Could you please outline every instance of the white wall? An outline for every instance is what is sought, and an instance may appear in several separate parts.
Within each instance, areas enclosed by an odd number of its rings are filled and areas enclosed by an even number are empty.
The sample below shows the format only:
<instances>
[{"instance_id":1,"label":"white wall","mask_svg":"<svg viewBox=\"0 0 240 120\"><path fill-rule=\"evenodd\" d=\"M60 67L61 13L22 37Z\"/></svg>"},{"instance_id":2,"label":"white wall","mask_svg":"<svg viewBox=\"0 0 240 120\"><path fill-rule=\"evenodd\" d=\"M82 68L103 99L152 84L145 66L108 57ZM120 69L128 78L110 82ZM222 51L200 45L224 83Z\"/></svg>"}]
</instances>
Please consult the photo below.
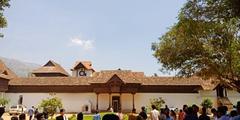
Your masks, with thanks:
<instances>
[{"instance_id":1,"label":"white wall","mask_svg":"<svg viewBox=\"0 0 240 120\"><path fill-rule=\"evenodd\" d=\"M240 102L240 93L239 93L236 91L231 90L227 90L227 95L230 101L231 101L233 105L236 105L239 100Z\"/></svg>"},{"instance_id":2,"label":"white wall","mask_svg":"<svg viewBox=\"0 0 240 120\"><path fill-rule=\"evenodd\" d=\"M66 110L66 112L79 112L84 110L84 106L90 104L88 103L92 103L92 108L95 109L96 104L96 94L94 93L55 93L54 97L55 96L61 99L63 104L63 106ZM51 98L52 96L47 93L6 93L6 97L10 99L10 102L9 106L11 105L15 105L18 103L19 95L22 95L23 97L23 104L29 108L32 106L38 106L42 99Z\"/></svg>"},{"instance_id":3,"label":"white wall","mask_svg":"<svg viewBox=\"0 0 240 120\"><path fill-rule=\"evenodd\" d=\"M161 97L165 100L166 104L170 107L173 107L181 109L183 104L189 104L187 105L195 104L200 105L200 104L204 98L209 98L213 101L217 100L216 99L216 95L215 91L201 91L198 93L136 93L135 96L135 107L137 110L137 112L139 112L142 106L148 106L150 101L150 99L155 98ZM55 93L54 97L55 96L61 99L65 108L67 112L78 112L83 111L85 105L89 104L90 102L92 109L96 109L96 99L97 97L95 93ZM23 95L23 104L27 106L29 109L32 105L36 106L40 103L42 99L44 99L52 97L49 93L7 93L3 96L5 96L10 99L10 104L8 105L15 105L18 103L19 95ZM132 94L128 94L124 93L121 98L122 102L122 110L131 110L133 105L132 100ZM99 94L99 106L98 104L99 110L107 110L109 106L109 94ZM233 104L237 104L235 103L240 100L240 94L234 91L228 91L228 96L230 100ZM111 96L115 96L120 96L120 94L111 94ZM111 97L111 101L112 101L112 97Z\"/></svg>"},{"instance_id":4,"label":"white wall","mask_svg":"<svg viewBox=\"0 0 240 120\"><path fill-rule=\"evenodd\" d=\"M135 95L135 106L138 112L139 112L142 106L149 106L150 100L150 99L155 98L157 98L162 97L165 101L166 102L165 104L169 106L167 107L173 107L177 108L182 109L182 106L185 104L189 105L194 104L199 105L201 101L201 98L199 94L197 93L138 93L136 94Z\"/></svg>"}]
</instances>

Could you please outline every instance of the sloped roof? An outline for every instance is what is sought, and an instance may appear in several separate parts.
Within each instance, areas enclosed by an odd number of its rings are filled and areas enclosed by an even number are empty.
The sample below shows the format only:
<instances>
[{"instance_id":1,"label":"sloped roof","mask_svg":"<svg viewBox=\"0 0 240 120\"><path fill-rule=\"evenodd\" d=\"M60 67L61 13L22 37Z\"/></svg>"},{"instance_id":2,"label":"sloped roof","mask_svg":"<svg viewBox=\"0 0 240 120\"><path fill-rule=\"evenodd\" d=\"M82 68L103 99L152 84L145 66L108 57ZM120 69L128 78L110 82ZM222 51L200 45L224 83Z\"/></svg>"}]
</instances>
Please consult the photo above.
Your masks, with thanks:
<instances>
[{"instance_id":1,"label":"sloped roof","mask_svg":"<svg viewBox=\"0 0 240 120\"><path fill-rule=\"evenodd\" d=\"M80 64L82 64L87 70L91 70L95 71L92 67L92 62L90 61L77 61L73 67L73 69L77 69L75 68Z\"/></svg>"},{"instance_id":2,"label":"sloped roof","mask_svg":"<svg viewBox=\"0 0 240 120\"><path fill-rule=\"evenodd\" d=\"M105 83L109 80L115 75L116 75L125 83L141 83L138 79L138 78L143 77L144 77L144 73L142 72L133 72L129 70L104 70L106 71L95 72L93 75L93 79L89 82L92 83Z\"/></svg>"},{"instance_id":3,"label":"sloped roof","mask_svg":"<svg viewBox=\"0 0 240 120\"><path fill-rule=\"evenodd\" d=\"M65 68L60 67L62 66L57 63L51 60L49 60L45 65L37 69L32 71L33 74L38 73L58 73L68 76L70 75L63 69Z\"/></svg>"},{"instance_id":4,"label":"sloped roof","mask_svg":"<svg viewBox=\"0 0 240 120\"><path fill-rule=\"evenodd\" d=\"M202 80L201 82L200 78L196 77L187 78L183 77L185 78L175 77L144 77L139 79L143 85L200 85L202 84Z\"/></svg>"},{"instance_id":5,"label":"sloped roof","mask_svg":"<svg viewBox=\"0 0 240 120\"><path fill-rule=\"evenodd\" d=\"M0 74L3 74L8 77L11 78L17 77L17 75L11 70L6 66L2 60L0 60Z\"/></svg>"},{"instance_id":6,"label":"sloped roof","mask_svg":"<svg viewBox=\"0 0 240 120\"><path fill-rule=\"evenodd\" d=\"M68 86L85 85L89 85L88 81L90 81L88 80L92 78L87 77L83 77L79 78L75 77L30 77L28 78L15 78L10 80L9 83L10 85L14 85L17 86L15 85L23 86L21 85L28 86L62 86L60 85Z\"/></svg>"}]
</instances>

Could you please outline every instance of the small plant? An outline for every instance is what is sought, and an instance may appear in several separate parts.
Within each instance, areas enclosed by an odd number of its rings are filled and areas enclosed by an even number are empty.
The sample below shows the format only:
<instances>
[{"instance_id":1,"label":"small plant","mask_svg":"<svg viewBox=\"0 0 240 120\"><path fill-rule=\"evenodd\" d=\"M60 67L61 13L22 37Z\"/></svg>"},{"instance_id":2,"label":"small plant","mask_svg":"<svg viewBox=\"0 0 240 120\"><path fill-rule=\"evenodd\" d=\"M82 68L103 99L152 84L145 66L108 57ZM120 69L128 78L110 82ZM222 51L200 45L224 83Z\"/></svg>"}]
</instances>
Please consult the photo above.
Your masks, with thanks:
<instances>
[{"instance_id":1,"label":"small plant","mask_svg":"<svg viewBox=\"0 0 240 120\"><path fill-rule=\"evenodd\" d=\"M77 118L75 114L73 114L67 119L70 120L76 120Z\"/></svg>"},{"instance_id":2,"label":"small plant","mask_svg":"<svg viewBox=\"0 0 240 120\"><path fill-rule=\"evenodd\" d=\"M207 98L203 100L201 104L202 107L211 108L212 108L213 102L209 99Z\"/></svg>"},{"instance_id":3,"label":"small plant","mask_svg":"<svg viewBox=\"0 0 240 120\"><path fill-rule=\"evenodd\" d=\"M46 111L49 115L49 117L50 115L52 119L53 115L58 111L56 110L62 108L63 105L62 104L61 100L59 98L55 97L52 98L50 98L42 100L39 106L41 108Z\"/></svg>"},{"instance_id":4,"label":"small plant","mask_svg":"<svg viewBox=\"0 0 240 120\"><path fill-rule=\"evenodd\" d=\"M10 100L3 97L1 98L0 99L0 106L4 106L8 104Z\"/></svg>"},{"instance_id":5,"label":"small plant","mask_svg":"<svg viewBox=\"0 0 240 120\"><path fill-rule=\"evenodd\" d=\"M163 105L164 103L165 105L165 102L163 98L161 97L157 98L150 99L150 106L148 106L148 109L151 110L151 105L155 105L158 110L160 110Z\"/></svg>"}]
</instances>

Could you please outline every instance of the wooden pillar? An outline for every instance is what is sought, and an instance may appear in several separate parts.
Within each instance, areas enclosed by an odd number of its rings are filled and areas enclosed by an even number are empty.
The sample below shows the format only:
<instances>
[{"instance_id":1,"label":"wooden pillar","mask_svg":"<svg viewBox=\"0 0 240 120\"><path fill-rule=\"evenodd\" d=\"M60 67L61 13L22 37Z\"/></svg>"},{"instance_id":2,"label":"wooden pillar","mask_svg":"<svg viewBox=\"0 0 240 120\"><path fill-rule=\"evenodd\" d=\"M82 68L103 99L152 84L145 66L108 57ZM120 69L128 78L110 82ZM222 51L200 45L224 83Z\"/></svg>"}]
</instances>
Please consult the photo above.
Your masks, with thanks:
<instances>
[{"instance_id":1,"label":"wooden pillar","mask_svg":"<svg viewBox=\"0 0 240 120\"><path fill-rule=\"evenodd\" d=\"M225 92L225 96L223 97L227 97L227 90L228 89L224 88Z\"/></svg>"},{"instance_id":2,"label":"wooden pillar","mask_svg":"<svg viewBox=\"0 0 240 120\"><path fill-rule=\"evenodd\" d=\"M122 112L122 93L120 93L120 109Z\"/></svg>"},{"instance_id":3,"label":"wooden pillar","mask_svg":"<svg viewBox=\"0 0 240 120\"><path fill-rule=\"evenodd\" d=\"M111 93L109 93L109 109L110 109L112 105L111 104Z\"/></svg>"},{"instance_id":4,"label":"wooden pillar","mask_svg":"<svg viewBox=\"0 0 240 120\"><path fill-rule=\"evenodd\" d=\"M98 101L99 93L96 93L97 97L96 104L96 110L98 110Z\"/></svg>"},{"instance_id":5,"label":"wooden pillar","mask_svg":"<svg viewBox=\"0 0 240 120\"><path fill-rule=\"evenodd\" d=\"M132 100L133 104L133 109L135 109L135 98L134 97L135 93L132 93L132 98L133 102Z\"/></svg>"}]
</instances>

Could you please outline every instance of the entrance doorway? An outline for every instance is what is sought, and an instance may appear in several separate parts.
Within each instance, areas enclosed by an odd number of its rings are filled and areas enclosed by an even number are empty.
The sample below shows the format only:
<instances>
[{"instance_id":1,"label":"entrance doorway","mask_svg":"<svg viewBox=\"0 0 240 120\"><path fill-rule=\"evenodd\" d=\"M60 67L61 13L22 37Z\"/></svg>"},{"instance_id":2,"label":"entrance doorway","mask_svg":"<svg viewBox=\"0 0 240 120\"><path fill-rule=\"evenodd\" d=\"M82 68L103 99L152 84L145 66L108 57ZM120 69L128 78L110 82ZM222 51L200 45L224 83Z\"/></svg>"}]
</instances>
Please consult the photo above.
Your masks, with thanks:
<instances>
[{"instance_id":1,"label":"entrance doorway","mask_svg":"<svg viewBox=\"0 0 240 120\"><path fill-rule=\"evenodd\" d=\"M118 96L112 96L112 105L114 112L118 112L120 109L120 97Z\"/></svg>"}]
</instances>

